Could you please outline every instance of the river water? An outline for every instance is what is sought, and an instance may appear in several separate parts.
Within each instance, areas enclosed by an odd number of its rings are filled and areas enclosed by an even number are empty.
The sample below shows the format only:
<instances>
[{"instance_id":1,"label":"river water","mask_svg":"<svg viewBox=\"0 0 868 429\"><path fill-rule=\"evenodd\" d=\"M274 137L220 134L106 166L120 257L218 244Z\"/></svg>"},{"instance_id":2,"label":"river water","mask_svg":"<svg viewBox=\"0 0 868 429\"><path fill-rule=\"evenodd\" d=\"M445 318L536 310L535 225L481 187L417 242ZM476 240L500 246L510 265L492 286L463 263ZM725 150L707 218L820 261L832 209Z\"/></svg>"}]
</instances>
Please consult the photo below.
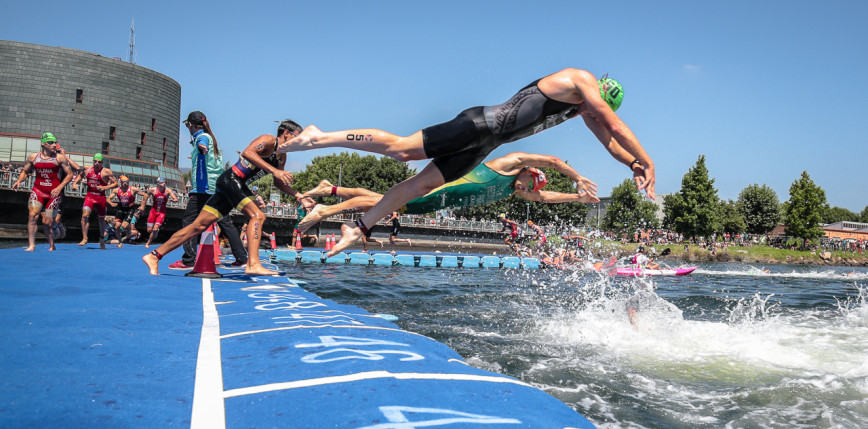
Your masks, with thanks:
<instances>
[{"instance_id":1,"label":"river water","mask_svg":"<svg viewBox=\"0 0 868 429\"><path fill-rule=\"evenodd\" d=\"M341 265L285 265L291 277L307 281L306 288L326 298L363 307L370 312L395 314L402 328L431 337L452 347L474 366L516 377L557 397L600 427L755 428L865 427L868 417L868 273L865 269L782 266L757 267L732 263L702 264L687 277L617 278L591 271L415 268ZM625 310L629 301L639 309L634 327Z\"/></svg>"}]
</instances>

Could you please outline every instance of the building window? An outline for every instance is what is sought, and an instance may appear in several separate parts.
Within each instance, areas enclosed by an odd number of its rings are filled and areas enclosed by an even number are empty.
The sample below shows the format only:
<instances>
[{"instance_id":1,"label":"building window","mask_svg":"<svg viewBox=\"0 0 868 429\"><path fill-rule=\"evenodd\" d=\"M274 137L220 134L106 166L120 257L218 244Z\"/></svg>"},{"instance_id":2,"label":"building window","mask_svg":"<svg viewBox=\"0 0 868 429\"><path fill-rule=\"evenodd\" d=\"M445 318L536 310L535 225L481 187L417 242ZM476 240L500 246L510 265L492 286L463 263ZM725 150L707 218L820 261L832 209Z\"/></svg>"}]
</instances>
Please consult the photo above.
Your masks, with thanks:
<instances>
[{"instance_id":1,"label":"building window","mask_svg":"<svg viewBox=\"0 0 868 429\"><path fill-rule=\"evenodd\" d=\"M152 118L151 125L151 129L152 131L156 131L156 119L154 118Z\"/></svg>"},{"instance_id":2,"label":"building window","mask_svg":"<svg viewBox=\"0 0 868 429\"><path fill-rule=\"evenodd\" d=\"M136 149L136 158L137 160L141 160L142 158L142 148L140 147Z\"/></svg>"},{"instance_id":3,"label":"building window","mask_svg":"<svg viewBox=\"0 0 868 429\"><path fill-rule=\"evenodd\" d=\"M165 152L163 152L162 160L162 164L164 164L165 166L167 159L167 153Z\"/></svg>"},{"instance_id":4,"label":"building window","mask_svg":"<svg viewBox=\"0 0 868 429\"><path fill-rule=\"evenodd\" d=\"M143 132L142 131L141 135L140 143L143 147L146 143L146 134L147 133Z\"/></svg>"},{"instance_id":5,"label":"building window","mask_svg":"<svg viewBox=\"0 0 868 429\"><path fill-rule=\"evenodd\" d=\"M163 138L163 150L166 150L167 148L167 138Z\"/></svg>"},{"instance_id":6,"label":"building window","mask_svg":"<svg viewBox=\"0 0 868 429\"><path fill-rule=\"evenodd\" d=\"M116 138L116 127L112 126L110 128L109 139L111 140L115 140Z\"/></svg>"},{"instance_id":7,"label":"building window","mask_svg":"<svg viewBox=\"0 0 868 429\"><path fill-rule=\"evenodd\" d=\"M77 89L76 92L76 103L82 103L83 101L83 90L81 89Z\"/></svg>"},{"instance_id":8,"label":"building window","mask_svg":"<svg viewBox=\"0 0 868 429\"><path fill-rule=\"evenodd\" d=\"M110 147L110 143L108 141L104 141L103 143L102 141L102 154L105 155L109 155L110 151L109 152Z\"/></svg>"}]
</instances>

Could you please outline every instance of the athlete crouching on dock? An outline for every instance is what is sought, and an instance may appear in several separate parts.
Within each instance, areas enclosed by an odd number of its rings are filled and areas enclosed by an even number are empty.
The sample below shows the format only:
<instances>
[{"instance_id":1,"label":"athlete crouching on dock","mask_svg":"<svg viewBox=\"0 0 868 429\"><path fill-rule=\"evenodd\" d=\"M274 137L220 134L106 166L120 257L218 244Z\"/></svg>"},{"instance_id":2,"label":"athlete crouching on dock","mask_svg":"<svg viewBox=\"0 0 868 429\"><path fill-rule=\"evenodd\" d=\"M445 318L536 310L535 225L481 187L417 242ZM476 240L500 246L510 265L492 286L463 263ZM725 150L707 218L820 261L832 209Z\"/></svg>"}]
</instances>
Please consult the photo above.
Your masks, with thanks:
<instances>
[{"instance_id":1,"label":"athlete crouching on dock","mask_svg":"<svg viewBox=\"0 0 868 429\"><path fill-rule=\"evenodd\" d=\"M505 198L513 194L525 200L552 204L556 203L577 202L589 203L598 202L596 184L579 174L563 160L555 156L514 152L481 164L465 175L407 203L398 211L409 214L423 214L446 208L453 208L485 204ZM336 196L346 200L333 206L318 205L306 215L297 228L302 233L323 219L341 213L367 212L382 199L383 195L365 189L336 187L324 180L315 188L303 193L304 197ZM545 174L536 167L547 167L555 169L576 183L576 193L565 193L541 190L548 183Z\"/></svg>"},{"instance_id":2,"label":"athlete crouching on dock","mask_svg":"<svg viewBox=\"0 0 868 429\"><path fill-rule=\"evenodd\" d=\"M290 195L298 197L302 195L290 187L294 179L291 173L283 170L286 162L286 155L277 153L277 146L298 135L302 130L301 126L290 120L284 120L278 127L277 136L263 135L252 141L242 153L238 162L219 176L217 180L215 194L208 199L205 206L193 223L176 232L167 242L142 258L152 275L158 275L159 262L162 257L181 246L192 237L203 232L212 224L236 208L249 217L247 232L248 263L244 273L252 275L276 275L276 271L268 270L261 265L258 255L262 228L266 217L256 204L248 184L268 174L273 174L275 187Z\"/></svg>"}]
</instances>

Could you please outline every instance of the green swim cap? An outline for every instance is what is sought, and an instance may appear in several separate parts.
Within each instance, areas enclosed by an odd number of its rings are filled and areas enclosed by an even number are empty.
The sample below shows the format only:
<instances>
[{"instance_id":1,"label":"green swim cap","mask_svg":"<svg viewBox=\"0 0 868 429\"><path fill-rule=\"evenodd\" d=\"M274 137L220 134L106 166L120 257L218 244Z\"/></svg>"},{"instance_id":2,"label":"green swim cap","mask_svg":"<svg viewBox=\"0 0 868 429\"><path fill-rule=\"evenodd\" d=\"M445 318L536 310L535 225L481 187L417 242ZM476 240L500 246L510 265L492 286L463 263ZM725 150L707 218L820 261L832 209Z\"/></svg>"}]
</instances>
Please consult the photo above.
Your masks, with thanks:
<instances>
[{"instance_id":1,"label":"green swim cap","mask_svg":"<svg viewBox=\"0 0 868 429\"><path fill-rule=\"evenodd\" d=\"M42 135L41 139L41 143L52 142L56 142L57 140L55 136L51 133L47 132Z\"/></svg>"},{"instance_id":2,"label":"green swim cap","mask_svg":"<svg viewBox=\"0 0 868 429\"><path fill-rule=\"evenodd\" d=\"M96 153L93 158L94 161L103 161L103 154L101 153Z\"/></svg>"},{"instance_id":3,"label":"green swim cap","mask_svg":"<svg viewBox=\"0 0 868 429\"><path fill-rule=\"evenodd\" d=\"M605 77L599 80L600 92L602 97L612 109L613 111L617 111L622 102L624 94L622 85L616 80Z\"/></svg>"}]
</instances>

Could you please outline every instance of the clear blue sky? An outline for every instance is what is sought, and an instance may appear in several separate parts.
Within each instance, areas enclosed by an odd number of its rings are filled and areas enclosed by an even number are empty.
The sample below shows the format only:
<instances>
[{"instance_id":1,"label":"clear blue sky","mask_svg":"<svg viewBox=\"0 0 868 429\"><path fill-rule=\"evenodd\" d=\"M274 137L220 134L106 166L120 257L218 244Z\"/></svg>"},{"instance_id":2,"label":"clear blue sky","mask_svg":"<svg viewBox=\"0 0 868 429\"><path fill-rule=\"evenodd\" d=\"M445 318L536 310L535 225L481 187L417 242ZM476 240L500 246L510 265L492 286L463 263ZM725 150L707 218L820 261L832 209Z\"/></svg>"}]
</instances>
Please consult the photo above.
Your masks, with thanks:
<instances>
[{"instance_id":1,"label":"clear blue sky","mask_svg":"<svg viewBox=\"0 0 868 429\"><path fill-rule=\"evenodd\" d=\"M735 200L742 189L753 183L769 185L783 202L789 199L789 187L805 169L826 192L829 204L859 212L868 205L865 166L868 161L868 49L868 1L842 1L610 2L557 1L532 3L525 1L385 1L287 2L283 1L105 2L35 1L4 1L0 39L79 49L107 56L127 57L130 22L135 19L137 63L175 78L182 86L182 115L194 109L206 112L223 149L233 155L259 134L274 133L277 120L289 118L327 130L369 127L404 134L450 119L467 107L502 103L528 82L569 66L620 79L626 89L624 103L618 112L657 164L657 193L678 192L683 176L702 154L721 198ZM603 196L631 173L609 156L580 120L573 120L533 137L500 147L492 156L518 151L558 155L597 183ZM300 170L314 157L332 152L321 150L291 154L289 170Z\"/></svg>"}]
</instances>

